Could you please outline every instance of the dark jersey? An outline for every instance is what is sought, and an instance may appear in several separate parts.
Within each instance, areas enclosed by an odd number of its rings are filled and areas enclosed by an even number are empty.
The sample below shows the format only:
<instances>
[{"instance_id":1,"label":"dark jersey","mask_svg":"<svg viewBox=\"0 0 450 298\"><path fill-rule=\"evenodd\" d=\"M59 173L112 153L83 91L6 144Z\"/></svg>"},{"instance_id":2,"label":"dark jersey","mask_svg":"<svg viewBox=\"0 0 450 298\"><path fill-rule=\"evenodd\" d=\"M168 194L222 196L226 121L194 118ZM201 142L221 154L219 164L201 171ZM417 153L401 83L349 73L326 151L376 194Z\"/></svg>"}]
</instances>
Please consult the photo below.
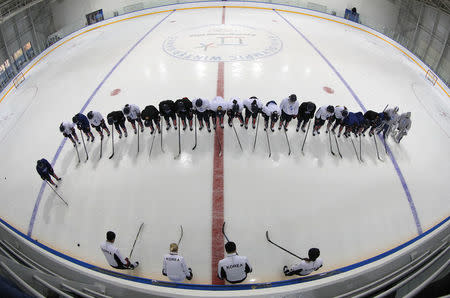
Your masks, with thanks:
<instances>
[{"instance_id":1,"label":"dark jersey","mask_svg":"<svg viewBox=\"0 0 450 298\"><path fill-rule=\"evenodd\" d=\"M160 114L164 116L165 115L169 115L174 113L175 111L175 103L171 100L166 100L159 103L159 108Z\"/></svg>"},{"instance_id":2,"label":"dark jersey","mask_svg":"<svg viewBox=\"0 0 450 298\"><path fill-rule=\"evenodd\" d=\"M314 116L316 110L316 106L314 103L310 102L304 102L299 106L298 113L299 118L306 119L312 119ZM312 111L308 111L307 108L308 103L311 103L313 106L314 107Z\"/></svg>"},{"instance_id":3,"label":"dark jersey","mask_svg":"<svg viewBox=\"0 0 450 298\"><path fill-rule=\"evenodd\" d=\"M175 103L175 109L176 113L189 113L192 109L192 102L186 97L182 99L178 99Z\"/></svg>"},{"instance_id":4,"label":"dark jersey","mask_svg":"<svg viewBox=\"0 0 450 298\"><path fill-rule=\"evenodd\" d=\"M364 115L364 118L371 124L375 123L376 120L378 116L378 113L372 110L368 110Z\"/></svg>"},{"instance_id":5,"label":"dark jersey","mask_svg":"<svg viewBox=\"0 0 450 298\"><path fill-rule=\"evenodd\" d=\"M125 117L122 111L120 110L118 111L114 111L108 114L107 117L108 122L110 125L114 123L118 123L123 122L125 121Z\"/></svg>"},{"instance_id":6,"label":"dark jersey","mask_svg":"<svg viewBox=\"0 0 450 298\"><path fill-rule=\"evenodd\" d=\"M38 172L42 179L47 179L51 176L49 176L53 171L53 169L50 164L46 159L43 159L39 160L38 164L36 167L37 172Z\"/></svg>"},{"instance_id":7,"label":"dark jersey","mask_svg":"<svg viewBox=\"0 0 450 298\"><path fill-rule=\"evenodd\" d=\"M144 120L151 120L156 118L159 116L159 112L156 108L155 106L151 105L148 106L147 105L141 113L141 118Z\"/></svg>"},{"instance_id":8,"label":"dark jersey","mask_svg":"<svg viewBox=\"0 0 450 298\"><path fill-rule=\"evenodd\" d=\"M90 128L90 124L88 118L84 115L80 113L77 113L72 119L72 121L76 124L79 129L84 129L82 130L88 129Z\"/></svg>"}]
</instances>

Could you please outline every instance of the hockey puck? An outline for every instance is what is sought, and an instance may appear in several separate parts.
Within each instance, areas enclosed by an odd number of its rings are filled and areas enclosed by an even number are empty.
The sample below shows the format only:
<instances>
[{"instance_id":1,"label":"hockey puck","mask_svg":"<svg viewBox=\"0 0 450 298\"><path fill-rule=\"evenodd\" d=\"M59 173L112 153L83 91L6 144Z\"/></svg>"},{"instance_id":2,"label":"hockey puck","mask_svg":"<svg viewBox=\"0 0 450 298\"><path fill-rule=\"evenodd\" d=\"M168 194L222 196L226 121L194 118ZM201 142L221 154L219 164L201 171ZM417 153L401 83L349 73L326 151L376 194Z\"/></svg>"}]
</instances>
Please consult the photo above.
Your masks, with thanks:
<instances>
[{"instance_id":1,"label":"hockey puck","mask_svg":"<svg viewBox=\"0 0 450 298\"><path fill-rule=\"evenodd\" d=\"M332 88L325 86L323 88L324 91L330 94L333 94L334 92L334 90Z\"/></svg>"},{"instance_id":2,"label":"hockey puck","mask_svg":"<svg viewBox=\"0 0 450 298\"><path fill-rule=\"evenodd\" d=\"M77 246L80 247L80 244L78 242Z\"/></svg>"},{"instance_id":3,"label":"hockey puck","mask_svg":"<svg viewBox=\"0 0 450 298\"><path fill-rule=\"evenodd\" d=\"M115 89L112 91L111 91L110 95L113 96L117 95L118 94L121 92L121 89L117 89L119 88Z\"/></svg>"}]
</instances>

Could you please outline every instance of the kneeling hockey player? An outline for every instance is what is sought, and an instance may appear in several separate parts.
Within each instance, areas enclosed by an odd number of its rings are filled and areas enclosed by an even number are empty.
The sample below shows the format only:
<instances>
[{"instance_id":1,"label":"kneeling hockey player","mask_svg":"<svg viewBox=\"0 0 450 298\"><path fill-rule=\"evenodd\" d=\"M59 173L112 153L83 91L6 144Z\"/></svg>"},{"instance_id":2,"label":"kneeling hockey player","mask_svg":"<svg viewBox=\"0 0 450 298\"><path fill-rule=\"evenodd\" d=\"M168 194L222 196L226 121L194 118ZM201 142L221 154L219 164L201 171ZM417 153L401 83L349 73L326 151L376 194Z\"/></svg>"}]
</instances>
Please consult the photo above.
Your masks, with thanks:
<instances>
[{"instance_id":1,"label":"kneeling hockey player","mask_svg":"<svg viewBox=\"0 0 450 298\"><path fill-rule=\"evenodd\" d=\"M225 245L225 249L228 255L218 263L218 277L223 280L224 279L231 283L239 283L245 280L248 273L252 272L252 268L249 263L247 257L243 256L237 255L236 250L236 246L234 242L227 242Z\"/></svg>"},{"instance_id":2,"label":"kneeling hockey player","mask_svg":"<svg viewBox=\"0 0 450 298\"><path fill-rule=\"evenodd\" d=\"M283 271L286 276L298 275L302 276L307 275L317 270L323 266L323 262L321 258L319 258L320 254L320 252L318 248L311 248L308 252L308 258L302 260L301 262L290 267L286 266L283 267Z\"/></svg>"},{"instance_id":3,"label":"kneeling hockey player","mask_svg":"<svg viewBox=\"0 0 450 298\"><path fill-rule=\"evenodd\" d=\"M181 282L186 279L191 280L193 276L192 269L187 267L183 257L178 254L178 245L175 243L170 243L170 253L165 255L163 259L163 265L162 274L168 277L171 281L176 282Z\"/></svg>"},{"instance_id":4,"label":"kneeling hockey player","mask_svg":"<svg viewBox=\"0 0 450 298\"><path fill-rule=\"evenodd\" d=\"M106 242L102 243L100 247L105 256L106 259L110 266L117 269L134 269L140 264L137 262L131 263L129 259L122 256L118 248L114 244L116 236L114 232L108 231L106 235Z\"/></svg>"}]
</instances>

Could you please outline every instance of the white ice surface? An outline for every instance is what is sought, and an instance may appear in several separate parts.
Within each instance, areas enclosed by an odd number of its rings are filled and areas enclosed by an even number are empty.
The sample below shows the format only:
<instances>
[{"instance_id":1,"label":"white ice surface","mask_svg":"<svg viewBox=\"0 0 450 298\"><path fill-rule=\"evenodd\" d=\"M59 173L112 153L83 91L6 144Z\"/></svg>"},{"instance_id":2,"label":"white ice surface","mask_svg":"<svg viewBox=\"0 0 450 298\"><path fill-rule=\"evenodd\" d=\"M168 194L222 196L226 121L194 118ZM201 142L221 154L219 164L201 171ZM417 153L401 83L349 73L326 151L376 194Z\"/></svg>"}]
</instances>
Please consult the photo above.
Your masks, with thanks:
<instances>
[{"instance_id":1,"label":"white ice surface","mask_svg":"<svg viewBox=\"0 0 450 298\"><path fill-rule=\"evenodd\" d=\"M264 233L269 228L272 239L304 256L311 246L320 247L325 262L324 271L351 264L378 254L417 236L417 229L404 191L390 159L383 153L384 163L377 160L373 140L366 137L362 142L364 163L357 163L350 140L340 140L342 160L330 156L327 135L308 136L304 156L299 152L304 133L297 134L292 123L288 132L292 153L289 157L283 132L269 133L273 157L268 158L266 137L261 120L256 149L252 154L254 131L242 129L235 123L245 151L241 153L232 130L226 127L224 137L224 212L228 236L237 243L239 252L249 257L255 271L246 282L282 280L281 267L296 260L266 242ZM165 154L161 154L159 136L155 141L151 158L147 157L152 140L147 129L141 137L140 152L137 156L137 140L128 124L129 137L119 140L116 133L115 158L109 161L110 138L103 142L103 158L99 160L99 139L88 145L89 161L78 165L73 147L67 141L56 163L55 172L64 178L58 190L69 203L69 209L46 187L34 224L33 238L74 257L108 269L99 247L107 230L116 230L118 246L128 255L140 222L146 223L133 255L143 266L131 274L165 280L161 274L162 256L167 252L169 243L178 239L180 223L185 228L181 252L196 274L191 283L209 283L211 276L211 244L213 135L199 131L197 149L192 152L193 132L182 132L183 153L180 160L172 159L177 152L177 132L164 133ZM137 18L103 27L75 38L54 50L30 71L20 88L11 92L0 104L0 169L1 217L26 233L42 180L35 171L36 160L43 157L51 160L62 139L57 126L78 112L109 71L142 36L169 13L164 13ZM399 145L389 142L409 187L424 231L448 216L450 155L449 120L450 109L448 98L426 81L421 70L399 51L370 35L345 26L305 16L281 13L320 50L348 82L367 109L382 110L386 104L399 106L401 112L412 111L412 131ZM319 106L326 104L346 105L351 111L360 111L359 106L345 86L324 61L298 33L274 11L227 8L225 24L245 25L270 31L283 41L280 53L258 60L225 63L225 98L257 96L264 101L281 99L295 92L300 100L312 100ZM148 35L115 70L98 91L85 111L98 110L105 115L129 102L143 107L166 99L175 99L183 96L212 98L216 94L217 63L182 60L170 56L161 49L166 38L187 28L221 24L222 8L176 11ZM323 92L324 85L333 88L334 94ZM110 91L121 88L119 95L110 96ZM81 160L85 155L80 146Z\"/></svg>"}]
</instances>

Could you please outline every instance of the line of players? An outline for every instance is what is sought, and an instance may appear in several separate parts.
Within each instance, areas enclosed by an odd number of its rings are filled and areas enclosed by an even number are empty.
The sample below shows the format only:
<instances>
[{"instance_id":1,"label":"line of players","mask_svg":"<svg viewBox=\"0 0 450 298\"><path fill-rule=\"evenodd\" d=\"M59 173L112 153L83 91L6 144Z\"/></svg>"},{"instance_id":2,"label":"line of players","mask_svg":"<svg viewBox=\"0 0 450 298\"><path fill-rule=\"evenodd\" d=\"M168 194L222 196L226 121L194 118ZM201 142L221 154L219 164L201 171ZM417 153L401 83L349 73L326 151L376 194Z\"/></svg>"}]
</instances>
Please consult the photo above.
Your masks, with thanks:
<instances>
[{"instance_id":1,"label":"line of players","mask_svg":"<svg viewBox=\"0 0 450 298\"><path fill-rule=\"evenodd\" d=\"M219 261L217 269L217 275L219 279L228 281L230 283L235 284L243 282L247 278L247 274L252 272L253 270L247 257L238 254L235 242L228 242L224 245L227 256L223 259ZM193 276L192 269L187 267L186 263L183 257L178 254L178 245L175 243L170 243L169 254L164 255L163 260L163 265L162 274L174 282L182 282L186 279L191 280ZM116 234L112 231L108 231L106 235L106 241L101 244L100 248L110 266L116 269L129 269L134 270L140 263L136 261L132 263L127 257L123 257L119 250L115 245ZM317 248L311 248L308 252L308 258L302 258L301 262L295 264L291 266L283 266L283 272L285 276L299 275L304 276L309 274L317 270L323 266L323 262L320 257L320 250Z\"/></svg>"},{"instance_id":2,"label":"line of players","mask_svg":"<svg viewBox=\"0 0 450 298\"><path fill-rule=\"evenodd\" d=\"M159 110L153 105L146 106L142 112L139 107L133 104L126 104L122 110L114 111L107 115L107 121L109 125L113 124L121 139L122 131L126 138L128 134L125 124L126 119L130 122L135 134L137 133L136 121L143 133L145 127L150 127L150 133L154 135L155 129L161 134L161 116L165 119L167 131L171 128L171 119L175 130L177 127L177 115L181 120L184 131L189 124L189 129L193 131L193 118L195 114L199 122L199 130L203 129L206 124L207 132L211 132L210 118L214 129L219 125L223 128L225 113L228 117L228 125L232 127L234 117L240 121L240 126L247 128L251 117L253 130L260 113L264 119L264 130L268 129L270 124L270 130L274 131L275 124L279 120L278 129L287 131L290 121L297 119L296 131L301 130L306 133L306 124L314 118L313 135L320 134L320 130L327 120L326 132L335 132L337 128L339 138L345 127L344 136L348 137L353 133L357 136L364 135L370 127L369 136L382 131L385 139L391 133L397 143L406 135L411 126L411 112L398 115L398 107L387 109L380 113L370 110L365 113L359 112L349 112L345 106L339 106L325 105L316 110L316 105L310 101L299 104L296 94L291 94L290 96L282 100L279 107L275 101L269 101L264 105L262 101L254 96L242 101L238 98L232 98L229 102L218 96L211 100L198 98L191 102L187 97L175 101L165 100L159 103ZM90 111L85 115L78 113L72 118L72 122L63 122L60 126L60 131L73 142L74 146L80 143L75 130L75 125L86 134L87 140L93 142L95 138L91 131L90 126L96 129L102 140L104 136L103 131L109 136L110 132L102 115L96 111Z\"/></svg>"}]
</instances>

